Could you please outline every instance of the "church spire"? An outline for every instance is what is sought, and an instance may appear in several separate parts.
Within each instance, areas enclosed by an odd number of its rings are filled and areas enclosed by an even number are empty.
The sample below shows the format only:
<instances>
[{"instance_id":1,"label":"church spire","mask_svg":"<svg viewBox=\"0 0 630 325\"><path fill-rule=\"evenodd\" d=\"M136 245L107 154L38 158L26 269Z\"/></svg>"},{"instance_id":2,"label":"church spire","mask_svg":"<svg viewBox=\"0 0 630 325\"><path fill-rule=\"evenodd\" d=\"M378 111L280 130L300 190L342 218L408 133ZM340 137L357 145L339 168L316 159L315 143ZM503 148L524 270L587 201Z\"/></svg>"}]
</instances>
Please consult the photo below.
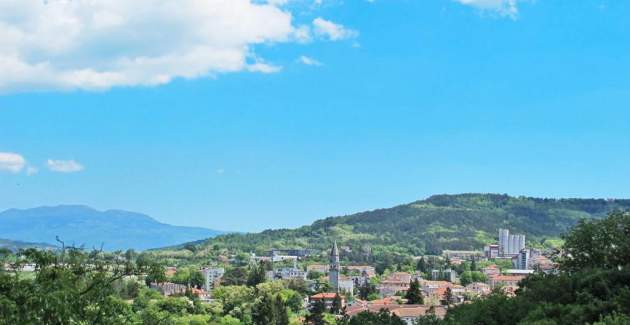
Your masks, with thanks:
<instances>
[{"instance_id":1,"label":"church spire","mask_svg":"<svg viewBox=\"0 0 630 325\"><path fill-rule=\"evenodd\" d=\"M340 263L338 247L336 241L334 241L333 246L330 253L329 278L329 282L331 287L335 292L339 292L339 277Z\"/></svg>"},{"instance_id":2,"label":"church spire","mask_svg":"<svg viewBox=\"0 0 630 325\"><path fill-rule=\"evenodd\" d=\"M336 262L337 265L339 262L339 255L338 248L336 240L335 240L330 254L331 262L332 263Z\"/></svg>"}]
</instances>

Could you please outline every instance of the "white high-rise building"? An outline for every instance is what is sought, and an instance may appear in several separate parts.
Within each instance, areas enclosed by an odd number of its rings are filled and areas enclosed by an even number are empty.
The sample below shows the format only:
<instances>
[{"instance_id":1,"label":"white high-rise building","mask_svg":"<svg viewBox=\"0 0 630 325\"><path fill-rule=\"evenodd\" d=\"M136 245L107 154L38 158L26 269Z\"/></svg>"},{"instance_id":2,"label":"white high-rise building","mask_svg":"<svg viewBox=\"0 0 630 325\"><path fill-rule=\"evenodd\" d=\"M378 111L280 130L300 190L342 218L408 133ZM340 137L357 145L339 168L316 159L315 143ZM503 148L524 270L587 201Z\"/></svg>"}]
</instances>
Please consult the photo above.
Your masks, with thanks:
<instances>
[{"instance_id":1,"label":"white high-rise building","mask_svg":"<svg viewBox=\"0 0 630 325\"><path fill-rule=\"evenodd\" d=\"M525 248L525 235L518 235L518 250L519 252Z\"/></svg>"},{"instance_id":2,"label":"white high-rise building","mask_svg":"<svg viewBox=\"0 0 630 325\"><path fill-rule=\"evenodd\" d=\"M509 238L509 250L508 248L509 254L517 254L518 240L517 235L510 235Z\"/></svg>"},{"instance_id":3,"label":"white high-rise building","mask_svg":"<svg viewBox=\"0 0 630 325\"><path fill-rule=\"evenodd\" d=\"M518 235L511 235L507 229L499 229L499 253L501 256L512 255L518 255L521 250L525 248L525 235L520 234Z\"/></svg>"},{"instance_id":4,"label":"white high-rise building","mask_svg":"<svg viewBox=\"0 0 630 325\"><path fill-rule=\"evenodd\" d=\"M499 254L501 255L510 254L508 253L509 243L509 230L505 229L499 229Z\"/></svg>"},{"instance_id":5,"label":"white high-rise building","mask_svg":"<svg viewBox=\"0 0 630 325\"><path fill-rule=\"evenodd\" d=\"M225 270L224 268L203 268L202 267L201 272L204 277L204 289L205 291L210 292L214 287L214 285L215 281L223 277Z\"/></svg>"},{"instance_id":6,"label":"white high-rise building","mask_svg":"<svg viewBox=\"0 0 630 325\"><path fill-rule=\"evenodd\" d=\"M525 270L529 269L529 263L530 251L527 249L522 249L519 253L517 260L517 263L516 268L518 269Z\"/></svg>"}]
</instances>

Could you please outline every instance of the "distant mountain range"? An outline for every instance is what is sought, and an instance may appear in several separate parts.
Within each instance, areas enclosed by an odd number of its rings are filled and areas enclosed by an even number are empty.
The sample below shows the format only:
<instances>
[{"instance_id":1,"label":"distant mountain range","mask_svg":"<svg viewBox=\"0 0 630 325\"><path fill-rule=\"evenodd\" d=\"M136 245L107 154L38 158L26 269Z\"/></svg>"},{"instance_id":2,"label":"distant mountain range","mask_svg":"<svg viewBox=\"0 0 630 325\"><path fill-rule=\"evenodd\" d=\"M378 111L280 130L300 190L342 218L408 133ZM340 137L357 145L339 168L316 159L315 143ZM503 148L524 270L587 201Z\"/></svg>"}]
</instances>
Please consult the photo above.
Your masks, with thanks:
<instances>
[{"instance_id":1,"label":"distant mountain range","mask_svg":"<svg viewBox=\"0 0 630 325\"><path fill-rule=\"evenodd\" d=\"M102 247L106 250L125 250L130 248L138 250L168 246L216 236L224 232L203 228L175 226L161 223L146 215L132 212L117 210L98 211L86 206L58 206L54 207L42 207L22 210L12 209L0 213L0 238L16 241L43 243L53 245L59 244L56 240L57 236L68 245L83 246L87 248L98 248Z\"/></svg>"},{"instance_id":2,"label":"distant mountain range","mask_svg":"<svg viewBox=\"0 0 630 325\"><path fill-rule=\"evenodd\" d=\"M0 249L8 249L12 251L16 251L20 249L34 248L43 249L56 249L56 246L44 243L33 243L29 242L17 241L5 239L0 239Z\"/></svg>"},{"instance_id":3,"label":"distant mountain range","mask_svg":"<svg viewBox=\"0 0 630 325\"><path fill-rule=\"evenodd\" d=\"M581 219L602 218L614 210L630 210L630 200L582 199L550 199L526 197L515 197L497 194L462 194L458 195L440 195L390 208L364 212L346 216L325 218L310 225L295 229L268 230L255 234L230 234L216 237L195 245L200 246L261 253L273 248L304 248L327 249L334 239L347 248L347 255L353 255L357 259L366 254L390 254L394 252L412 255L439 253L443 250L472 249L481 249L483 245L497 240L498 228L508 228L514 233L526 234L529 245L554 245L558 238Z\"/></svg>"}]
</instances>

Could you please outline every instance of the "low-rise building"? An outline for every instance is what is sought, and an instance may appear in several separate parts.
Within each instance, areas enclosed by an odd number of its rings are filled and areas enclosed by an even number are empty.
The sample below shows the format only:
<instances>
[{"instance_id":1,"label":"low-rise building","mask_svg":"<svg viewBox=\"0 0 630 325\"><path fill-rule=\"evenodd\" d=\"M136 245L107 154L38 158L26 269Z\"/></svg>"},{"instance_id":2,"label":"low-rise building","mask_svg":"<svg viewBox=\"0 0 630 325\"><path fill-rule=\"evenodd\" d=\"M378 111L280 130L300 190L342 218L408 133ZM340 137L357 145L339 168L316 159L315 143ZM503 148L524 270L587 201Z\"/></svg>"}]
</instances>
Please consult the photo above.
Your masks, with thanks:
<instances>
[{"instance_id":1,"label":"low-rise building","mask_svg":"<svg viewBox=\"0 0 630 325\"><path fill-rule=\"evenodd\" d=\"M500 253L499 250L499 245L497 244L491 244L484 247L484 253L485 257L489 259L493 259L498 257Z\"/></svg>"},{"instance_id":2,"label":"low-rise building","mask_svg":"<svg viewBox=\"0 0 630 325\"><path fill-rule=\"evenodd\" d=\"M412 278L413 278L411 274L403 272L394 272L388 276L379 284L377 288L379 292L382 296L391 296L395 295L400 292L408 291Z\"/></svg>"},{"instance_id":3,"label":"low-rise building","mask_svg":"<svg viewBox=\"0 0 630 325\"><path fill-rule=\"evenodd\" d=\"M402 304L389 300L381 300L369 302L367 301L358 300L346 309L346 314L351 317L363 312L368 312L377 313L382 310L386 310L397 316L407 324L411 325L419 318L428 314L434 314L441 319L446 315L446 309L441 306L418 305L408 304Z\"/></svg>"},{"instance_id":4,"label":"low-rise building","mask_svg":"<svg viewBox=\"0 0 630 325\"><path fill-rule=\"evenodd\" d=\"M358 272L359 275L370 278L374 277L376 275L375 268L371 266L363 265L359 265L357 266L347 266L343 267L346 269L350 272Z\"/></svg>"},{"instance_id":5,"label":"low-rise building","mask_svg":"<svg viewBox=\"0 0 630 325\"><path fill-rule=\"evenodd\" d=\"M309 302L310 306L320 301L324 302L325 307L330 310L333 305L335 299L338 295L341 302L341 308L345 307L346 305L346 301L344 296L336 293L319 293L309 297Z\"/></svg>"},{"instance_id":6,"label":"low-rise building","mask_svg":"<svg viewBox=\"0 0 630 325\"><path fill-rule=\"evenodd\" d=\"M495 275L488 278L488 283L491 288L494 289L498 287L507 287L518 288L518 282L525 278L525 275Z\"/></svg>"},{"instance_id":7,"label":"low-rise building","mask_svg":"<svg viewBox=\"0 0 630 325\"><path fill-rule=\"evenodd\" d=\"M323 274L328 273L329 269L329 265L325 264L312 264L307 266L307 272L310 273L312 272L325 273Z\"/></svg>"},{"instance_id":8,"label":"low-rise building","mask_svg":"<svg viewBox=\"0 0 630 325\"><path fill-rule=\"evenodd\" d=\"M466 286L466 292L475 295L480 296L484 296L490 294L491 292L490 286L488 284L481 282L474 282L467 285Z\"/></svg>"},{"instance_id":9,"label":"low-rise building","mask_svg":"<svg viewBox=\"0 0 630 325\"><path fill-rule=\"evenodd\" d=\"M165 283L152 283L150 284L150 288L159 291L162 295L166 296L179 295L183 295L185 294L188 287L185 285L168 282L163 282Z\"/></svg>"},{"instance_id":10,"label":"low-rise building","mask_svg":"<svg viewBox=\"0 0 630 325\"><path fill-rule=\"evenodd\" d=\"M487 276L485 277L490 277L495 275L499 275L500 274L500 270L497 265L493 264L486 267L482 268L482 273Z\"/></svg>"},{"instance_id":11,"label":"low-rise building","mask_svg":"<svg viewBox=\"0 0 630 325\"><path fill-rule=\"evenodd\" d=\"M306 272L296 267L291 267L293 268L281 268L274 271L271 272L273 272L273 276L275 279L290 280L306 280L307 274Z\"/></svg>"}]
</instances>

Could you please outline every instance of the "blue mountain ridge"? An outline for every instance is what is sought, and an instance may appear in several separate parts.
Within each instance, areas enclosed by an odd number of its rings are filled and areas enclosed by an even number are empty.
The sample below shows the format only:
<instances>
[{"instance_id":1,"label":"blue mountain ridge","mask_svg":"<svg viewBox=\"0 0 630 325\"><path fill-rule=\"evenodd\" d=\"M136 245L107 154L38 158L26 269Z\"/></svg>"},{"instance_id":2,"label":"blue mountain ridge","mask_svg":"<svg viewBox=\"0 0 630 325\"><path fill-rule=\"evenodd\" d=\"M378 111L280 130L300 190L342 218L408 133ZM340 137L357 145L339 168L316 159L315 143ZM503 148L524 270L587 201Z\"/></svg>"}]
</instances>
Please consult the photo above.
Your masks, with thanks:
<instances>
[{"instance_id":1,"label":"blue mountain ridge","mask_svg":"<svg viewBox=\"0 0 630 325\"><path fill-rule=\"evenodd\" d=\"M60 245L56 240L57 236L68 245L83 246L89 249L102 247L106 251L133 249L140 250L174 245L216 236L224 232L205 228L177 226L162 223L144 214L120 210L99 211L86 206L76 205L62 205L51 207L41 207L29 209L10 209L0 213L0 238L17 241L45 243L53 245Z\"/></svg>"}]
</instances>

